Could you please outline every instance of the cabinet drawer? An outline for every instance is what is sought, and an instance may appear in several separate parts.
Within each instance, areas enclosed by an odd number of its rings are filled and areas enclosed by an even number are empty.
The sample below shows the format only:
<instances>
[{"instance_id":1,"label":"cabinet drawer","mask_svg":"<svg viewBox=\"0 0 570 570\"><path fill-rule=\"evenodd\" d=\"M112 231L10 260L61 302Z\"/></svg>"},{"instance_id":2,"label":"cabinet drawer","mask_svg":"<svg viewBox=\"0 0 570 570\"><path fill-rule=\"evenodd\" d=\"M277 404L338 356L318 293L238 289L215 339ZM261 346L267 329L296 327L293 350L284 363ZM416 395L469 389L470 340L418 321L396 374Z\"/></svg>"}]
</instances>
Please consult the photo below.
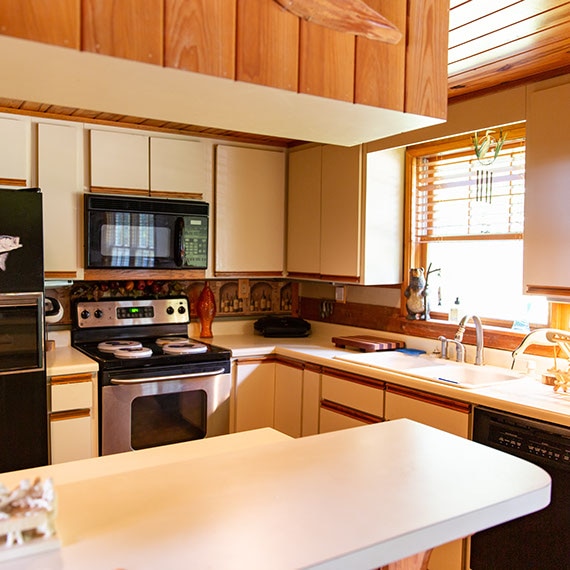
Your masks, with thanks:
<instances>
[{"instance_id":1,"label":"cabinet drawer","mask_svg":"<svg viewBox=\"0 0 570 570\"><path fill-rule=\"evenodd\" d=\"M50 390L51 396L51 412L57 412L67 410L91 408L93 404L92 380L91 375L79 375L75 376L68 376L52 377Z\"/></svg>"},{"instance_id":2,"label":"cabinet drawer","mask_svg":"<svg viewBox=\"0 0 570 570\"><path fill-rule=\"evenodd\" d=\"M338 403L373 415L382 418L384 410L384 389L367 385L333 376L322 374L322 384L321 399Z\"/></svg>"}]
</instances>

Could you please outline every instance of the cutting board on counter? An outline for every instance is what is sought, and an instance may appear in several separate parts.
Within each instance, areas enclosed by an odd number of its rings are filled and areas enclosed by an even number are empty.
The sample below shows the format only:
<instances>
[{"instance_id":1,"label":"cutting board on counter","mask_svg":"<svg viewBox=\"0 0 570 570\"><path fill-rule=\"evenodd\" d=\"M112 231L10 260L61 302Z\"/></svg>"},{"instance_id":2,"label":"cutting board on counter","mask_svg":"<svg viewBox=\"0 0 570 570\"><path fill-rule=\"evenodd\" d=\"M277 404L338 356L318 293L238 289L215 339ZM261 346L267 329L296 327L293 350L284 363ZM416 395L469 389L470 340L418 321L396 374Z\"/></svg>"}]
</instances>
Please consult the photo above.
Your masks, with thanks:
<instances>
[{"instance_id":1,"label":"cutting board on counter","mask_svg":"<svg viewBox=\"0 0 570 570\"><path fill-rule=\"evenodd\" d=\"M365 335L357 335L353 336L332 337L332 341L337 347L344 348L351 348L366 352L393 350L405 347L405 342L382 338L380 337Z\"/></svg>"}]
</instances>

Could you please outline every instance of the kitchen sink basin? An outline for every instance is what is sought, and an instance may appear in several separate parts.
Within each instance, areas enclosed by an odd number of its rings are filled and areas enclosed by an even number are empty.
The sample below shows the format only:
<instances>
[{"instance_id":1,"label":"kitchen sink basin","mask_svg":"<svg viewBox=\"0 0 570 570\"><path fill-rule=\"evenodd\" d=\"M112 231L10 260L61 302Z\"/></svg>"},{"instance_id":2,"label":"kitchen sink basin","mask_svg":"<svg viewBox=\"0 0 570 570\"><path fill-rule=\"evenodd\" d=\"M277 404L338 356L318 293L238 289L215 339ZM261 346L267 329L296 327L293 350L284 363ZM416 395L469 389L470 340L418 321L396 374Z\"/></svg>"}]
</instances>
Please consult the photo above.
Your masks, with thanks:
<instances>
[{"instance_id":1,"label":"kitchen sink basin","mask_svg":"<svg viewBox=\"0 0 570 570\"><path fill-rule=\"evenodd\" d=\"M439 364L442 361L423 355L416 355L404 353L397 351L381 351L379 352L357 353L348 353L345 355L334 355L335 359L355 364L376 368L399 371L417 367L426 367Z\"/></svg>"},{"instance_id":2,"label":"kitchen sink basin","mask_svg":"<svg viewBox=\"0 0 570 570\"><path fill-rule=\"evenodd\" d=\"M522 374L512 371L492 366L478 366L467 364L459 364L451 362L432 366L422 366L405 369L406 374L429 380L435 381L462 388L472 389L499 384L504 382L523 378Z\"/></svg>"}]
</instances>

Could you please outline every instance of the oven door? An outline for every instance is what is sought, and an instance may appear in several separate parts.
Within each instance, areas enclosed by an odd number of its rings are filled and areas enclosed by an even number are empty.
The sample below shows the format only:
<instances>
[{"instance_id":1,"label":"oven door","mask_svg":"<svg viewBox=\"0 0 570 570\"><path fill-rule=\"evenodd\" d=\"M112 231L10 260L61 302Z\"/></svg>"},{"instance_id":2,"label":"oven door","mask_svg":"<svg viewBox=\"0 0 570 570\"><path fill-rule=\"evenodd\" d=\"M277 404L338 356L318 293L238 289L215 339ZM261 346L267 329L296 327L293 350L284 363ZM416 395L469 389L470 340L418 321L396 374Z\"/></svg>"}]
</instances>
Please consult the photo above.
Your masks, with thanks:
<instances>
[{"instance_id":1,"label":"oven door","mask_svg":"<svg viewBox=\"0 0 570 570\"><path fill-rule=\"evenodd\" d=\"M229 407L231 384L231 377L229 373L229 363L222 362L207 366L209 370L165 373L156 369L147 370L141 374L111 374L107 385L103 386L101 392L101 455L105 455L195 440L229 433Z\"/></svg>"},{"instance_id":2,"label":"oven door","mask_svg":"<svg viewBox=\"0 0 570 570\"><path fill-rule=\"evenodd\" d=\"M44 323L43 316L44 306L43 293L16 293L0 294L0 375L44 370Z\"/></svg>"}]
</instances>

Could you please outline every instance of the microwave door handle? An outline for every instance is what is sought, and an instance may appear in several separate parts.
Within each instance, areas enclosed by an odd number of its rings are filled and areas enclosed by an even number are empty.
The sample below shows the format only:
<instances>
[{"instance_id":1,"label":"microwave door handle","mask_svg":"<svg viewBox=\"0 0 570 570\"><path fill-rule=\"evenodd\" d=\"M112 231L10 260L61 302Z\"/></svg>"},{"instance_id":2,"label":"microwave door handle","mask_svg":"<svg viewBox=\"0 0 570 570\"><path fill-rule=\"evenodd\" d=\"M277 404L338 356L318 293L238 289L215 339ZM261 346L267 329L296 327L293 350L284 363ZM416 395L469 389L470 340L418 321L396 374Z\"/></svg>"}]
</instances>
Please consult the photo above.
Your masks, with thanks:
<instances>
[{"instance_id":1,"label":"microwave door handle","mask_svg":"<svg viewBox=\"0 0 570 570\"><path fill-rule=\"evenodd\" d=\"M173 375L149 377L128 379L114 378L109 379L111 384L136 384L149 382L162 381L185 379L197 378L209 376L214 376L220 374L225 373L224 367L210 371L197 373L188 373Z\"/></svg>"},{"instance_id":2,"label":"microwave door handle","mask_svg":"<svg viewBox=\"0 0 570 570\"><path fill-rule=\"evenodd\" d=\"M183 265L185 249L184 251L184 220L182 217L178 217L175 222L174 241L174 261L176 266L180 267Z\"/></svg>"}]
</instances>

